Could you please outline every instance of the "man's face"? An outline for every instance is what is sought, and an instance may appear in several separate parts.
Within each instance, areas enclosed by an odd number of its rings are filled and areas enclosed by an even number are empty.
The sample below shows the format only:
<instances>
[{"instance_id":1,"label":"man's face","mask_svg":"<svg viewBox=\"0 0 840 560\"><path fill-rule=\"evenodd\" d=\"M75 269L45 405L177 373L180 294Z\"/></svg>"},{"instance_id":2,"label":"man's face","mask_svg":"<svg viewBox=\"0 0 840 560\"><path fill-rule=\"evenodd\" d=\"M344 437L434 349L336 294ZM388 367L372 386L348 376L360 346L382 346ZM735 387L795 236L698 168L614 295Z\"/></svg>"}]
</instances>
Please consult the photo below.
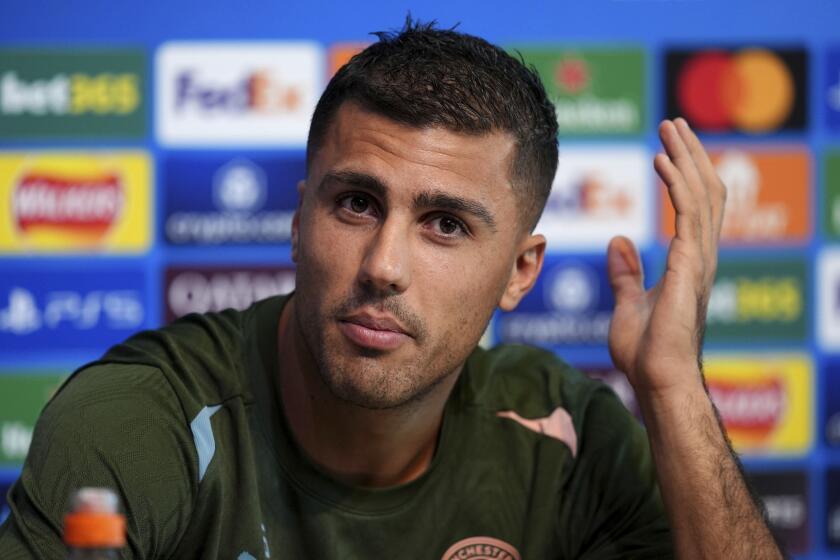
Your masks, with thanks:
<instances>
[{"instance_id":1,"label":"man's face","mask_svg":"<svg viewBox=\"0 0 840 560\"><path fill-rule=\"evenodd\" d=\"M478 341L490 317L509 285L523 240L529 238L522 225L509 173L515 142L509 134L464 135L439 128L411 128L347 103L340 107L319 151L313 158L306 183L301 185L301 203L293 225L293 257L297 264L295 314L305 342L328 389L339 398L365 408L394 408L422 397L449 375L456 373Z\"/></svg>"}]
</instances>

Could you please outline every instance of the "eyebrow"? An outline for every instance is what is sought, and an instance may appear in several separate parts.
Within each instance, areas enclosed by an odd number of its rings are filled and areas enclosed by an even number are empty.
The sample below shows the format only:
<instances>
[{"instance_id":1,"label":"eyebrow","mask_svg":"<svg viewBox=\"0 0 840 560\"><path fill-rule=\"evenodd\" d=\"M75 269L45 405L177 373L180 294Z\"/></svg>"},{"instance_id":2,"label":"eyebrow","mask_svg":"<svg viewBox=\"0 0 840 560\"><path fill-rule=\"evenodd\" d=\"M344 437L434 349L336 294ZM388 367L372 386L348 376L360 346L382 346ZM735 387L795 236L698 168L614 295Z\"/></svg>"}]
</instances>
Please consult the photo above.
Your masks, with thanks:
<instances>
[{"instance_id":1,"label":"eyebrow","mask_svg":"<svg viewBox=\"0 0 840 560\"><path fill-rule=\"evenodd\" d=\"M413 203L414 209L442 209L463 212L474 216L479 219L493 232L497 231L496 221L492 213L480 202L460 197L438 190L430 190L419 193L414 197ZM319 189L324 187L327 182L335 181L365 189L387 202L388 198L388 189L384 182L372 175L346 170L340 171L331 171L325 174L320 184Z\"/></svg>"},{"instance_id":2,"label":"eyebrow","mask_svg":"<svg viewBox=\"0 0 840 560\"><path fill-rule=\"evenodd\" d=\"M492 214L485 206L478 202L438 191L428 191L419 193L414 200L414 207L420 209L446 209L468 213L483 221L488 228L494 233L497 231L496 222Z\"/></svg>"}]
</instances>

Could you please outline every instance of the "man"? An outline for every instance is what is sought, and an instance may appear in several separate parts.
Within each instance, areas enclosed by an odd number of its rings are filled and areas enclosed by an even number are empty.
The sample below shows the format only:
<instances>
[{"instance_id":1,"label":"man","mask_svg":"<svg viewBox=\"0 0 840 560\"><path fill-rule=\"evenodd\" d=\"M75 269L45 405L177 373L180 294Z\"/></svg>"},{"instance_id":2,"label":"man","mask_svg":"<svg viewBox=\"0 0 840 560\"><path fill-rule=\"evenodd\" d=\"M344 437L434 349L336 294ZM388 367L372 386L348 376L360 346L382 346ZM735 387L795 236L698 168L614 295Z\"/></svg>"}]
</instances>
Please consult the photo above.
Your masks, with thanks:
<instances>
[{"instance_id":1,"label":"man","mask_svg":"<svg viewBox=\"0 0 840 560\"><path fill-rule=\"evenodd\" d=\"M699 142L683 120L661 123L664 151L653 162L675 205L677 222L664 276L650 292L643 291L640 259L629 240L617 237L608 247L608 269L617 302L609 338L611 355L635 387L648 428L648 439L611 392L541 351L519 346L483 351L475 347L495 308L513 309L535 283L543 261L545 238L532 232L549 192L557 161L556 118L537 77L519 62L479 38L409 23L399 35L386 34L336 74L316 107L308 140L308 178L299 184L300 203L293 222L292 254L297 266L297 290L291 297L266 299L246 311L193 316L158 331L139 334L75 374L43 411L21 479L10 492L12 515L0 532L2 558L61 557L61 516L72 488L109 485L121 494L128 516L128 558L441 558L659 558L776 558L781 556L746 486L704 388L699 359L706 303L713 280L725 192Z\"/></svg>"}]
</instances>

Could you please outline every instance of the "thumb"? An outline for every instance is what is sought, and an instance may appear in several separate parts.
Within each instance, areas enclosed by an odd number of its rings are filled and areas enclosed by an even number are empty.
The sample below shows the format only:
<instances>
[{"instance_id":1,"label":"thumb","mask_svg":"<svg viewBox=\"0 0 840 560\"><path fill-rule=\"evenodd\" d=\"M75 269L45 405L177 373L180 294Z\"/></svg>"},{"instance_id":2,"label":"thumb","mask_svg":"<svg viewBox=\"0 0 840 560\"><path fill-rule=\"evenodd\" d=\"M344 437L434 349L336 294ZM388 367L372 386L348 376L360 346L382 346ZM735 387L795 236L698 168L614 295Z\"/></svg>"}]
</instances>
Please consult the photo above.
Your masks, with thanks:
<instances>
[{"instance_id":1,"label":"thumb","mask_svg":"<svg viewBox=\"0 0 840 560\"><path fill-rule=\"evenodd\" d=\"M622 236L617 236L610 240L607 251L607 266L609 279L617 304L623 301L636 298L644 294L643 277L643 271L639 255L632 241Z\"/></svg>"}]
</instances>

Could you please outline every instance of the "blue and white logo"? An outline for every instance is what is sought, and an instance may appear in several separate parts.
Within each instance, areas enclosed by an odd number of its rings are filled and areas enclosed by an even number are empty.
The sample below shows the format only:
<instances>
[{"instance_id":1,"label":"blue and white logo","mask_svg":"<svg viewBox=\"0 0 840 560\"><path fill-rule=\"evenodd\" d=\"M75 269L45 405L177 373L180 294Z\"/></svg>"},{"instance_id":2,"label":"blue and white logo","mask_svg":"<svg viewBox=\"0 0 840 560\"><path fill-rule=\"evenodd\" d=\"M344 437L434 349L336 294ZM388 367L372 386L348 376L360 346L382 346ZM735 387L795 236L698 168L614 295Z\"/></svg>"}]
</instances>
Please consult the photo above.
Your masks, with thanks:
<instances>
[{"instance_id":1,"label":"blue and white logo","mask_svg":"<svg viewBox=\"0 0 840 560\"><path fill-rule=\"evenodd\" d=\"M261 209L265 203L266 193L266 179L264 171L254 163L246 159L235 159L221 167L215 174L213 178L213 195L215 204L220 210L235 212L254 212Z\"/></svg>"},{"instance_id":2,"label":"blue and white logo","mask_svg":"<svg viewBox=\"0 0 840 560\"><path fill-rule=\"evenodd\" d=\"M614 301L607 279L605 258L601 256L577 256L573 258L549 255L546 259L543 273L532 291L523 298L516 310L506 313L499 313L494 323L495 338L500 342L510 342L532 344L551 348L559 346L586 346L606 344Z\"/></svg>"},{"instance_id":3,"label":"blue and white logo","mask_svg":"<svg viewBox=\"0 0 840 560\"><path fill-rule=\"evenodd\" d=\"M147 311L145 269L140 266L126 266L110 264L106 267L98 264L71 269L57 266L18 265L12 270L5 270L0 273L0 355L7 351L20 358L22 352L85 350L102 351L139 330L150 327Z\"/></svg>"},{"instance_id":4,"label":"blue and white logo","mask_svg":"<svg viewBox=\"0 0 840 560\"><path fill-rule=\"evenodd\" d=\"M164 199L163 238L171 245L209 246L214 245L265 245L287 243L291 236L291 223L297 204L297 182L305 178L306 173L304 155L287 157L269 156L247 157L236 154L214 154L180 155L169 157L163 164Z\"/></svg>"}]
</instances>

